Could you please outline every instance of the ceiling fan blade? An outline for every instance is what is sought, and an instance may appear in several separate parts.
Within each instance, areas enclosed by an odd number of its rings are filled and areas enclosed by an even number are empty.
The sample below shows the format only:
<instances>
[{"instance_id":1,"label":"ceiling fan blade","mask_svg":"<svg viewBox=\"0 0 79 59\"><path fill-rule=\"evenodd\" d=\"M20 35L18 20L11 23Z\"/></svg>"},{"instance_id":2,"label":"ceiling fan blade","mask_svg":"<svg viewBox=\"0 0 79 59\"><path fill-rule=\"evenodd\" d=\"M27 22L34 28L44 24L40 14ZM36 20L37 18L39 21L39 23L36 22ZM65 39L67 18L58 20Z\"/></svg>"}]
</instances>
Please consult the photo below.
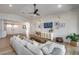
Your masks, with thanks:
<instances>
[{"instance_id":1,"label":"ceiling fan blade","mask_svg":"<svg viewBox=\"0 0 79 59\"><path fill-rule=\"evenodd\" d=\"M36 15L40 16L40 14L36 13Z\"/></svg>"},{"instance_id":2,"label":"ceiling fan blade","mask_svg":"<svg viewBox=\"0 0 79 59\"><path fill-rule=\"evenodd\" d=\"M32 14L40 16L39 12L38 14L38 9L36 9L36 4L33 4L34 8L34 12L29 12L29 14Z\"/></svg>"},{"instance_id":3,"label":"ceiling fan blade","mask_svg":"<svg viewBox=\"0 0 79 59\"><path fill-rule=\"evenodd\" d=\"M37 8L34 12L35 15L38 11L38 10Z\"/></svg>"}]
</instances>

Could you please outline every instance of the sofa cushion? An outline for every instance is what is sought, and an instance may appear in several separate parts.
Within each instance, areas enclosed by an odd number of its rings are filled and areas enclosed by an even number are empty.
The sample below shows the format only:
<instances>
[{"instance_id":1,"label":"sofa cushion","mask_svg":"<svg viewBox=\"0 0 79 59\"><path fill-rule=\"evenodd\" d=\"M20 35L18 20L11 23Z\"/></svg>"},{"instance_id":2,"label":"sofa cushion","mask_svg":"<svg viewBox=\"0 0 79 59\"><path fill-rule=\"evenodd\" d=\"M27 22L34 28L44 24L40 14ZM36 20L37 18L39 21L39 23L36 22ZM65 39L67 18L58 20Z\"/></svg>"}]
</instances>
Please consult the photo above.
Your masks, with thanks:
<instances>
[{"instance_id":1,"label":"sofa cushion","mask_svg":"<svg viewBox=\"0 0 79 59\"><path fill-rule=\"evenodd\" d=\"M25 45L25 40L21 40L20 38L16 37L15 38L16 40L20 42L21 42L21 44Z\"/></svg>"},{"instance_id":2,"label":"sofa cushion","mask_svg":"<svg viewBox=\"0 0 79 59\"><path fill-rule=\"evenodd\" d=\"M31 40L27 38L22 40L21 38L17 37L15 37L16 40L20 42L24 45L26 45L26 42L28 42L32 44L33 44L32 40Z\"/></svg>"},{"instance_id":3,"label":"sofa cushion","mask_svg":"<svg viewBox=\"0 0 79 59\"><path fill-rule=\"evenodd\" d=\"M22 43L22 42L17 39L11 39L11 41L10 42L12 46L16 52L16 54L23 55L33 55L33 53L27 49L26 49Z\"/></svg>"},{"instance_id":4,"label":"sofa cushion","mask_svg":"<svg viewBox=\"0 0 79 59\"><path fill-rule=\"evenodd\" d=\"M38 41L33 40L33 45L38 46L39 46L40 43L36 42Z\"/></svg>"},{"instance_id":5,"label":"sofa cushion","mask_svg":"<svg viewBox=\"0 0 79 59\"><path fill-rule=\"evenodd\" d=\"M60 44L55 43L51 43L46 45L42 48L43 53L47 55L53 54L54 55L64 55L66 51L65 48L65 46Z\"/></svg>"},{"instance_id":6,"label":"sofa cushion","mask_svg":"<svg viewBox=\"0 0 79 59\"><path fill-rule=\"evenodd\" d=\"M30 51L36 55L43 55L42 51L36 46L28 42L27 41L25 47L29 49Z\"/></svg>"},{"instance_id":7,"label":"sofa cushion","mask_svg":"<svg viewBox=\"0 0 79 59\"><path fill-rule=\"evenodd\" d=\"M39 48L41 48L48 44L52 44L54 42L48 41L47 42L43 44L44 43L39 43Z\"/></svg>"},{"instance_id":8,"label":"sofa cushion","mask_svg":"<svg viewBox=\"0 0 79 59\"><path fill-rule=\"evenodd\" d=\"M33 44L33 40L31 40L27 38L24 40L32 44Z\"/></svg>"}]
</instances>

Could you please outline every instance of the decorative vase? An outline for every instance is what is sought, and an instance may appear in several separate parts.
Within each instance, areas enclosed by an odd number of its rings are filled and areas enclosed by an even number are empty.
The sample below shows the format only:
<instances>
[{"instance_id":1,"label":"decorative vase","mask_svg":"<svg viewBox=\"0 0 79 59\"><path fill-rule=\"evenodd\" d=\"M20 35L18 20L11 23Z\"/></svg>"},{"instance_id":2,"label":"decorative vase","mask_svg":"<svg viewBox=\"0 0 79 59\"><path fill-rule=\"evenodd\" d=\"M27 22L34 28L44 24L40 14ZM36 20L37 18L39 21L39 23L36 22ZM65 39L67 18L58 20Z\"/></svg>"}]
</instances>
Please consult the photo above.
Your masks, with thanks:
<instances>
[{"instance_id":1,"label":"decorative vase","mask_svg":"<svg viewBox=\"0 0 79 59\"><path fill-rule=\"evenodd\" d=\"M69 43L73 46L77 47L77 42L73 41L72 41Z\"/></svg>"}]
</instances>

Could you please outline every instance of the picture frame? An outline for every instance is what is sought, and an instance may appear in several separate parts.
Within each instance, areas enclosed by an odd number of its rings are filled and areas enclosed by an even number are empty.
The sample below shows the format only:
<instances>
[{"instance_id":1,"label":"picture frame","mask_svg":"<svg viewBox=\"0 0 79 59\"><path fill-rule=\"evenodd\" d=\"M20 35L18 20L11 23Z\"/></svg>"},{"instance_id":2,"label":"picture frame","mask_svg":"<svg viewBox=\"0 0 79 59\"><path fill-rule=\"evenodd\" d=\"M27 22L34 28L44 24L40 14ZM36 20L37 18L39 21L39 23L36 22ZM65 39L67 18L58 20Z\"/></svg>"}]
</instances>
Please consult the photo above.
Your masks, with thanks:
<instances>
[{"instance_id":1,"label":"picture frame","mask_svg":"<svg viewBox=\"0 0 79 59\"><path fill-rule=\"evenodd\" d=\"M57 29L65 27L65 23L55 22L54 23L54 27Z\"/></svg>"}]
</instances>

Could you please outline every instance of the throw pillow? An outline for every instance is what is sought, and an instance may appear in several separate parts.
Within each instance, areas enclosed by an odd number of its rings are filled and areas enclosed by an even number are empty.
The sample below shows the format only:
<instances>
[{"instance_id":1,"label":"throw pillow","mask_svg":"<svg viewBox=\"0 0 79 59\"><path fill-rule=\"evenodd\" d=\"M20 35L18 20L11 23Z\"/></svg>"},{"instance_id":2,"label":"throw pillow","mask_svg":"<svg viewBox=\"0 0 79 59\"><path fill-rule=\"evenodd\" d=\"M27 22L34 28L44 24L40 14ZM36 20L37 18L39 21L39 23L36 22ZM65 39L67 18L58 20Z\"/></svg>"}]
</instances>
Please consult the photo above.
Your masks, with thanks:
<instances>
[{"instance_id":1,"label":"throw pillow","mask_svg":"<svg viewBox=\"0 0 79 59\"><path fill-rule=\"evenodd\" d=\"M54 47L54 45L52 44L47 44L43 47L41 48L43 49L41 49L43 53L47 55L51 53L53 51Z\"/></svg>"}]
</instances>

